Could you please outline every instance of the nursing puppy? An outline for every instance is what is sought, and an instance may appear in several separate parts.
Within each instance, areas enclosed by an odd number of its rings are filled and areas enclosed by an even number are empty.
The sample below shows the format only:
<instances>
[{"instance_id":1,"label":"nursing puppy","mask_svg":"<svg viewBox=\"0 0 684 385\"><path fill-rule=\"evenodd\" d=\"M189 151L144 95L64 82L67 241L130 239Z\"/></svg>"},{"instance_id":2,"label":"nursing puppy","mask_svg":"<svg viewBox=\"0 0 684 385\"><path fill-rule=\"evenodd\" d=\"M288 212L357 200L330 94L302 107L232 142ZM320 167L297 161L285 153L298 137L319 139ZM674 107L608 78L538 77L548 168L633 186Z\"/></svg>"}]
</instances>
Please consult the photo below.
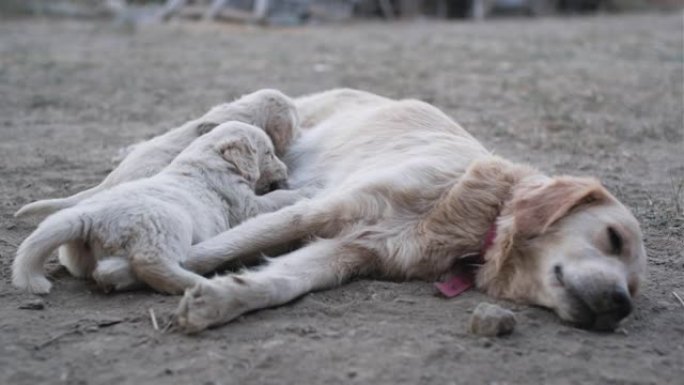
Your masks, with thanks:
<instances>
[{"instance_id":1,"label":"nursing puppy","mask_svg":"<svg viewBox=\"0 0 684 385\"><path fill-rule=\"evenodd\" d=\"M275 90L265 89L244 96L236 101L216 106L199 118L144 142L131 146L129 152L121 162L99 185L65 198L41 200L25 205L15 213L15 217L23 217L33 215L48 215L62 209L74 206L79 202L100 192L122 183L154 175L166 166L196 138L209 132L219 124L229 121L238 121L254 125L263 129L273 141L277 156L282 156L297 134L298 118L294 105L290 98Z\"/></svg>"},{"instance_id":2,"label":"nursing puppy","mask_svg":"<svg viewBox=\"0 0 684 385\"><path fill-rule=\"evenodd\" d=\"M302 120L302 134L284 158L290 170L291 187L317 186L321 188L313 198L256 218L192 247L186 266L198 272L210 271L222 263L297 239L309 240L303 248L274 259L260 268L200 282L185 293L176 313L178 326L186 332L195 332L229 321L248 311L286 303L308 292L333 287L358 276L434 281L447 278L478 255L475 285L491 296L552 308L562 319L586 328L612 330L632 311L632 299L644 274L646 257L640 227L631 213L594 179L565 176L551 177L531 168L493 156L472 136L434 106L414 100L396 101L355 90L335 90L295 100Z\"/></svg>"},{"instance_id":3,"label":"nursing puppy","mask_svg":"<svg viewBox=\"0 0 684 385\"><path fill-rule=\"evenodd\" d=\"M205 280L202 276L182 268L181 264L187 256L191 245L224 231L250 217L294 203L301 196L295 191L277 190L261 196L256 195L254 191L265 189L268 185L285 180L287 176L286 166L277 158L269 137L260 128L239 122L229 122L221 125L193 142L165 168L154 176L118 185L80 202L47 218L19 247L13 266L13 285L37 294L49 292L51 285L44 275L43 264L54 249L68 242L78 242L88 249L90 257L68 262L67 267L80 276L92 276L104 290L124 290L141 281L159 291L174 294Z\"/></svg>"}]
</instances>

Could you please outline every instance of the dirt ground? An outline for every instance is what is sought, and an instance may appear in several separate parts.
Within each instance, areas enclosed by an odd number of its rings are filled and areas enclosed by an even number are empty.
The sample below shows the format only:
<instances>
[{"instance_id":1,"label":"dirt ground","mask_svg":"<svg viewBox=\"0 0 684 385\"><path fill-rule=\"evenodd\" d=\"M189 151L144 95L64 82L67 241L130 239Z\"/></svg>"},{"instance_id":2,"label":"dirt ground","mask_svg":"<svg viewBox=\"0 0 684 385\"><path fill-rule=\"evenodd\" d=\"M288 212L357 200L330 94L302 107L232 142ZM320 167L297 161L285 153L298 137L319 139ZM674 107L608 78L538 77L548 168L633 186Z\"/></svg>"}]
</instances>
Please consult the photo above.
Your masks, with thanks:
<instances>
[{"instance_id":1,"label":"dirt ground","mask_svg":"<svg viewBox=\"0 0 684 385\"><path fill-rule=\"evenodd\" d=\"M131 29L101 22L32 19L0 20L0 285L0 383L5 384L422 384L681 384L684 377L684 309L671 292L684 293L684 254L683 35L682 14L529 20L524 18L485 22L366 24L285 29L266 29L185 22ZM341 86L354 87L397 98L416 97L439 106L500 155L534 164L547 172L597 176L634 211L643 226L649 257L649 277L634 313L615 334L598 334L563 325L550 311L500 301L517 313L519 326L511 337L491 339L468 334L467 317L485 295L472 291L450 301L435 296L430 282L391 283L364 279L334 290L308 295L290 305L249 314L226 326L193 337L154 331L147 311L154 309L162 325L179 299L144 291L111 295L100 294L92 284L69 277L51 264L55 284L42 310L21 309L37 298L10 287L10 267L17 245L33 230L35 222L13 220L12 213L25 203L40 198L64 196L98 183L112 167L110 159L122 146L160 133L204 112L213 105L263 87L279 88L292 96Z\"/></svg>"}]
</instances>

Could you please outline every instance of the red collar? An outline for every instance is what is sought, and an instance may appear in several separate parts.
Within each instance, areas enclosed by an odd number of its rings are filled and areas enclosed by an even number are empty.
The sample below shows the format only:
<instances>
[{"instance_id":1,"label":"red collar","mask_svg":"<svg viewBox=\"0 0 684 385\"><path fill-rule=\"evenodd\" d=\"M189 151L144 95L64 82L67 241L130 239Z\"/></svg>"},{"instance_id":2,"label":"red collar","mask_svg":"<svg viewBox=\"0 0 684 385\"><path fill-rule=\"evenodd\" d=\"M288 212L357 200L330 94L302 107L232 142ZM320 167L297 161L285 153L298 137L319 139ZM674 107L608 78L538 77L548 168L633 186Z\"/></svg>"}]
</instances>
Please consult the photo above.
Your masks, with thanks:
<instances>
[{"instance_id":1,"label":"red collar","mask_svg":"<svg viewBox=\"0 0 684 385\"><path fill-rule=\"evenodd\" d=\"M484 256L488 250L492 247L497 234L497 226L495 221L485 235L480 251L477 255L468 256L462 259L470 259L471 263L457 273L453 274L444 281L435 283L435 286L441 294L449 298L454 297L473 287L475 283L474 278L476 267L485 264Z\"/></svg>"}]
</instances>

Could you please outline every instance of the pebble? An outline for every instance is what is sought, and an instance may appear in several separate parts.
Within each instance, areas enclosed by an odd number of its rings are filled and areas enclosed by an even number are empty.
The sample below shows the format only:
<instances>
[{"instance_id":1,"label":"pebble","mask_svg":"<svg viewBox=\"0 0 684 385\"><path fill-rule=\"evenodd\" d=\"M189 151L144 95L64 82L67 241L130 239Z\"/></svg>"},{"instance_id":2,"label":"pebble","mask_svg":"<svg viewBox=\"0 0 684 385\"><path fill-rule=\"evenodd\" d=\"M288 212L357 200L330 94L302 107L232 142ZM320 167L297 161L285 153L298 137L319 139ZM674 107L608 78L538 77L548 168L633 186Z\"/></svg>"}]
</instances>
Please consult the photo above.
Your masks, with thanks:
<instances>
[{"instance_id":1,"label":"pebble","mask_svg":"<svg viewBox=\"0 0 684 385\"><path fill-rule=\"evenodd\" d=\"M482 336L500 336L512 333L516 324L516 319L513 312L500 306L483 302L478 305L471 316L470 323L470 329L471 333Z\"/></svg>"},{"instance_id":2,"label":"pebble","mask_svg":"<svg viewBox=\"0 0 684 385\"><path fill-rule=\"evenodd\" d=\"M36 298L38 299L33 299L25 302L19 305L19 309L36 310L43 310L45 307L45 303L42 299Z\"/></svg>"}]
</instances>

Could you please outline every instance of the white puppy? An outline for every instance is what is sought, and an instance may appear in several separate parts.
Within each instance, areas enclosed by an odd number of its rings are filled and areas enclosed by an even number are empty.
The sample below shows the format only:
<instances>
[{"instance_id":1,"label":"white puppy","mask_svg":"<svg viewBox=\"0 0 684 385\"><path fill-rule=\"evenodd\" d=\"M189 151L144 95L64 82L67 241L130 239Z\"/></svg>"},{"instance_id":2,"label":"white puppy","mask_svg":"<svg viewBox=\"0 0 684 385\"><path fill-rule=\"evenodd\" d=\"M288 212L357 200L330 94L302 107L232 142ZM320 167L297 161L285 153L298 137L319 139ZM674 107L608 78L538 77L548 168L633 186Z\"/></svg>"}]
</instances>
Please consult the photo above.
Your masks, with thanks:
<instances>
[{"instance_id":1,"label":"white puppy","mask_svg":"<svg viewBox=\"0 0 684 385\"><path fill-rule=\"evenodd\" d=\"M41 200L25 205L15 213L15 218L33 215L48 215L62 209L74 206L79 202L100 192L122 183L154 175L166 166L196 138L210 131L219 124L230 121L238 121L254 125L263 129L273 141L277 156L281 157L297 134L298 116L292 100L277 90L265 89L244 96L236 101L216 106L199 118L147 141L131 146L127 149L128 153L122 161L99 185L65 198Z\"/></svg>"},{"instance_id":2,"label":"white puppy","mask_svg":"<svg viewBox=\"0 0 684 385\"><path fill-rule=\"evenodd\" d=\"M51 285L43 273L44 262L55 248L68 242L76 243L89 250L90 257L68 262L67 267L79 276L91 276L105 289L123 290L130 287L140 280L157 290L168 293L179 293L206 278L180 267L183 260L189 253L191 245L222 232L250 217L294 203L300 196L296 191L278 190L262 196L255 195L255 191L287 178L287 167L276 157L273 145L266 134L259 128L239 122L227 122L192 143L165 168L155 176L121 184L78 203L47 218L19 247L13 266L13 284L34 293L48 293Z\"/></svg>"}]
</instances>

